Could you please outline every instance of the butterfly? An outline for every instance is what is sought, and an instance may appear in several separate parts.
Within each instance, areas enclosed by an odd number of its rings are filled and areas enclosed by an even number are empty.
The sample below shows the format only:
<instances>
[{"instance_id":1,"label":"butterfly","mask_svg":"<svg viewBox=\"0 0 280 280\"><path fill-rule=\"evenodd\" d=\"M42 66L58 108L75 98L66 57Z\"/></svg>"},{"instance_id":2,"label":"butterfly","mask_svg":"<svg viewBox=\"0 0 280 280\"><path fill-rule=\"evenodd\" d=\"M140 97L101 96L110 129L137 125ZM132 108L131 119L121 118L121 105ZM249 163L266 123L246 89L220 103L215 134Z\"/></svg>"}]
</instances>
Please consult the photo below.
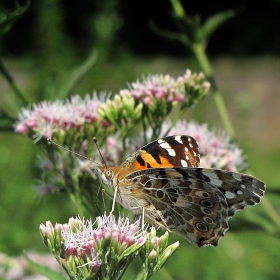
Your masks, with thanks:
<instances>
[{"instance_id":1,"label":"butterfly","mask_svg":"<svg viewBox=\"0 0 280 280\"><path fill-rule=\"evenodd\" d=\"M244 174L222 170L198 167L200 160L199 148L195 139L186 135L175 135L162 138L148 144L130 155L119 167L109 167L100 163L95 169L103 183L107 184L114 194L114 199L125 208L136 212L144 208L144 216L155 225L181 235L197 247L210 245L217 246L229 227L227 222L238 211L248 206L252 206L260 202L265 191L265 184L256 178Z\"/></svg>"}]
</instances>

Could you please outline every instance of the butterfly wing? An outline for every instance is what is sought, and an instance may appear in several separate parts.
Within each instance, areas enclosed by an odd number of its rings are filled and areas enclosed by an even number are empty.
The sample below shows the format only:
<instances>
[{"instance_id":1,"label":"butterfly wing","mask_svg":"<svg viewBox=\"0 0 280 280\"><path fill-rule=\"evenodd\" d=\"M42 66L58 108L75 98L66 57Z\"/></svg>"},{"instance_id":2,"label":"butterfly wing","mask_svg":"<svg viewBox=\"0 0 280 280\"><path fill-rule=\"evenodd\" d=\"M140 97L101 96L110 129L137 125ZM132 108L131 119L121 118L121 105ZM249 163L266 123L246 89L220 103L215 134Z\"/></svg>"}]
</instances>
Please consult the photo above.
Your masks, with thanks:
<instances>
[{"instance_id":1,"label":"butterfly wing","mask_svg":"<svg viewBox=\"0 0 280 280\"><path fill-rule=\"evenodd\" d=\"M200 161L199 148L195 139L190 136L184 135L174 135L159 139L150 143L128 157L121 166L121 169L127 171L126 175L135 171L140 170L151 168L183 167L197 167Z\"/></svg>"},{"instance_id":2,"label":"butterfly wing","mask_svg":"<svg viewBox=\"0 0 280 280\"><path fill-rule=\"evenodd\" d=\"M112 167L108 168L106 165L100 166L96 169L99 176L104 183L110 186L113 191L118 187L118 193L115 199L125 207L129 206L131 203L122 198L121 191L126 198L126 188L129 187L129 182L124 183L125 182L124 178L130 174L142 170L160 168L187 167L197 167L200 161L199 148L195 139L190 136L184 135L174 135L159 139L148 144L132 154L123 162L121 166ZM134 191L134 196L130 199L140 199L140 196ZM105 170L110 171L107 177ZM114 174L114 181L112 178L111 174Z\"/></svg>"},{"instance_id":3,"label":"butterfly wing","mask_svg":"<svg viewBox=\"0 0 280 280\"><path fill-rule=\"evenodd\" d=\"M212 245L216 246L225 233L228 228L228 219L232 217L236 212L243 209L247 206L254 205L260 202L265 190L265 185L260 181L253 177L237 173L220 170L201 168L157 168L137 171L126 176L124 180L127 187L119 189L123 204L126 208L133 209L141 207L145 207L145 215L154 223L164 228L182 235L193 244L199 247L208 245Z\"/></svg>"}]
</instances>

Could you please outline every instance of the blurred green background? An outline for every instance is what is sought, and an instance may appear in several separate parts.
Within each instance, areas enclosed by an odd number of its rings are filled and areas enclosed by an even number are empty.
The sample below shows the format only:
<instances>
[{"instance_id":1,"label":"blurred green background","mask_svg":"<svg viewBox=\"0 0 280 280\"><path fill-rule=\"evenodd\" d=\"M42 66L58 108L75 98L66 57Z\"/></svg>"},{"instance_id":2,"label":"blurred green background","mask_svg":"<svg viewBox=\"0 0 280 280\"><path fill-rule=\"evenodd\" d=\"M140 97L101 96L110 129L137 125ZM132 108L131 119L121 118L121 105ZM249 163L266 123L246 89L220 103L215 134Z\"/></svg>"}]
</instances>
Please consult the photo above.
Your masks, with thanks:
<instances>
[{"instance_id":1,"label":"blurred green background","mask_svg":"<svg viewBox=\"0 0 280 280\"><path fill-rule=\"evenodd\" d=\"M8 31L0 36L0 58L30 103L51 98L59 91L63 97L63 90L70 82L66 79L83 64L87 70L69 88L68 93L81 95L102 90L115 92L144 75L158 73L180 75L188 68L194 71L200 71L199 66L188 49L177 41L170 41L157 35L151 30L149 22L153 21L160 28L171 31L175 29L171 19L171 6L169 0L143 1L116 0L90 1L32 0L27 10ZM189 15L201 14L202 21L212 14L229 9L236 9L239 13L215 32L210 41L207 51L214 68L216 81L223 95L236 135L236 140L245 151L251 172L269 186L265 196L280 216L280 144L279 112L280 102L279 76L280 72L280 1L213 1L208 3L181 1ZM66 195L51 194L43 197L36 191L36 179L40 176L35 164L39 150L29 138L14 133L12 126L22 105L22 101L16 95L2 74L0 80L1 127L0 140L0 251L10 256L20 256L24 250L47 253L38 231L39 224L48 220L62 223L75 214L75 209ZM152 279L238 279L279 279L280 257L279 224L268 217L266 231L251 226L247 221L258 215L266 215L267 208L261 204L236 215L230 222L230 229L218 247L198 249L171 233L172 241L180 240L181 246L162 271L155 275ZM206 98L187 114L186 119L195 119L201 123L207 122L211 128L223 129L212 94ZM1 20L17 9L14 1L0 0ZM98 50L98 57L92 67L85 66L94 49ZM136 264L127 273L123 279L134 279ZM28 5L27 1L19 1L21 7Z\"/></svg>"}]
</instances>

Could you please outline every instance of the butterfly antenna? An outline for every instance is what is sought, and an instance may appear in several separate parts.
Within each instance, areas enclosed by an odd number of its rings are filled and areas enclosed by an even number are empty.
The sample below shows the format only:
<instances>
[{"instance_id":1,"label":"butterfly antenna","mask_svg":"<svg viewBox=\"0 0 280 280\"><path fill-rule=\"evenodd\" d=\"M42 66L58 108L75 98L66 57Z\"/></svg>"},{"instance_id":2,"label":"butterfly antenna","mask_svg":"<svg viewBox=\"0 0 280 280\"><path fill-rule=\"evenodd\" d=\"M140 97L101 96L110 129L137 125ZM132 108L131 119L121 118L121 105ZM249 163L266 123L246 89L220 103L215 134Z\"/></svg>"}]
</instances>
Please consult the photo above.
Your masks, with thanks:
<instances>
[{"instance_id":1,"label":"butterfly antenna","mask_svg":"<svg viewBox=\"0 0 280 280\"><path fill-rule=\"evenodd\" d=\"M73 151L60 145L49 138L47 138L47 140L49 144L53 144L64 150L68 152L76 155L83 158L88 160L96 164L98 164L98 163L91 159L87 157Z\"/></svg>"},{"instance_id":2,"label":"butterfly antenna","mask_svg":"<svg viewBox=\"0 0 280 280\"><path fill-rule=\"evenodd\" d=\"M108 168L105 160L102 154L98 145L97 138L95 137L93 137L93 140L100 155L106 169Z\"/></svg>"}]
</instances>

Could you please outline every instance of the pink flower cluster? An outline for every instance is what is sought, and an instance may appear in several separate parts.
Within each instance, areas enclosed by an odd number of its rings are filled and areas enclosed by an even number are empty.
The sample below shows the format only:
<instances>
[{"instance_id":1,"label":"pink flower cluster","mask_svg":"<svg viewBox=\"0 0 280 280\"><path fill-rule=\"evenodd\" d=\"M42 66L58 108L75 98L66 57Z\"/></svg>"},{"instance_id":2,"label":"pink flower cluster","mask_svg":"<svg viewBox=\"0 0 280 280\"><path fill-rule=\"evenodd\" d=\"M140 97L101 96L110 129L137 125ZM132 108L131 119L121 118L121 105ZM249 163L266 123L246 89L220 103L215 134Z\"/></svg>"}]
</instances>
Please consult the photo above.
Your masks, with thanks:
<instances>
[{"instance_id":1,"label":"pink flower cluster","mask_svg":"<svg viewBox=\"0 0 280 280\"><path fill-rule=\"evenodd\" d=\"M137 81L129 85L129 90L134 98L139 101L143 101L144 104L149 105L155 100L165 100L170 103L175 102L181 103L185 101L186 94L189 94L194 91L201 92L207 92L210 88L210 82L204 81L205 77L203 73L198 73L200 74L193 73L188 69L183 76L179 76L176 80L169 75L151 75L146 78L144 77L142 81Z\"/></svg>"},{"instance_id":2,"label":"pink flower cluster","mask_svg":"<svg viewBox=\"0 0 280 280\"><path fill-rule=\"evenodd\" d=\"M51 139L54 133L60 133L64 136L67 131L81 132L82 137L86 137L83 133L89 131L87 124L93 125L98 124L98 128L102 128L110 126L119 130L125 136L130 128L129 124L136 125L141 122L141 118L145 118L147 114L143 114L143 105L147 105L149 110L157 116L160 114L164 117L171 113L178 103L184 108L193 104L208 92L210 85L205 79L203 73L197 74L187 70L185 74L175 79L168 75L156 75L144 77L142 81L137 81L129 85L129 89L120 90L119 94L116 94L112 100L107 98L108 94L104 91L98 95L95 92L91 97L89 94L82 98L76 95L65 101L43 101L37 104L33 104L30 108L25 108L20 112L18 121L15 125L15 131L19 133L26 134L34 137L37 141L43 136ZM97 126L90 126L91 129L89 133L96 132ZM158 118L154 118L155 123ZM100 132L104 135L103 131ZM67 138L72 139L72 137Z\"/></svg>"},{"instance_id":3,"label":"pink flower cluster","mask_svg":"<svg viewBox=\"0 0 280 280\"><path fill-rule=\"evenodd\" d=\"M107 250L113 250L113 253L120 257L129 248L135 246L136 250L146 243L146 230L140 228L141 218L130 224L128 217L119 217L117 221L113 214L105 215L96 218L97 227L95 229L91 220L86 220L79 217L69 219L68 223L62 224L56 223L54 227L51 222L47 221L45 225L41 223L40 228L41 235L44 239L47 246L54 246L49 250L59 250L58 255L59 255L66 259L66 262L71 262L74 258L77 268L90 265L91 271L96 272L102 264L102 260L106 259ZM132 249L128 254L134 251Z\"/></svg>"},{"instance_id":4,"label":"pink flower cluster","mask_svg":"<svg viewBox=\"0 0 280 280\"><path fill-rule=\"evenodd\" d=\"M54 132L64 130L66 131L74 127L77 129L86 123L94 124L99 117L98 110L99 106L102 102L102 96L98 98L95 93L91 96L87 95L83 98L77 95L71 97L71 99L64 102L58 100L53 102L43 101L39 104L35 104L30 108L24 108L19 115L19 120L15 127L15 131L20 133L25 134L31 131L37 136L43 136L51 138Z\"/></svg>"},{"instance_id":5,"label":"pink flower cluster","mask_svg":"<svg viewBox=\"0 0 280 280\"><path fill-rule=\"evenodd\" d=\"M168 102L174 102L172 101L183 102L184 100L184 96L183 87L178 82L178 81L168 75L151 75L146 78L144 77L142 81L137 81L130 84L130 91L132 95L136 100L143 101L144 104L149 105L151 104L153 99L164 99Z\"/></svg>"},{"instance_id":6,"label":"pink flower cluster","mask_svg":"<svg viewBox=\"0 0 280 280\"><path fill-rule=\"evenodd\" d=\"M115 253L120 254L126 249L135 244L144 244L146 240L143 236L145 231L142 231L140 227L140 219L130 225L129 218L121 217L116 221L115 216L111 214L107 216L106 214L96 218L97 228L94 229L91 220L82 220L78 217L69 219L69 228L62 229L61 234L64 240L65 251L68 256L84 253L92 256L94 260L98 259L98 252L101 248L104 240L107 240L115 250ZM73 230L73 225L75 225L75 230Z\"/></svg>"}]
</instances>

